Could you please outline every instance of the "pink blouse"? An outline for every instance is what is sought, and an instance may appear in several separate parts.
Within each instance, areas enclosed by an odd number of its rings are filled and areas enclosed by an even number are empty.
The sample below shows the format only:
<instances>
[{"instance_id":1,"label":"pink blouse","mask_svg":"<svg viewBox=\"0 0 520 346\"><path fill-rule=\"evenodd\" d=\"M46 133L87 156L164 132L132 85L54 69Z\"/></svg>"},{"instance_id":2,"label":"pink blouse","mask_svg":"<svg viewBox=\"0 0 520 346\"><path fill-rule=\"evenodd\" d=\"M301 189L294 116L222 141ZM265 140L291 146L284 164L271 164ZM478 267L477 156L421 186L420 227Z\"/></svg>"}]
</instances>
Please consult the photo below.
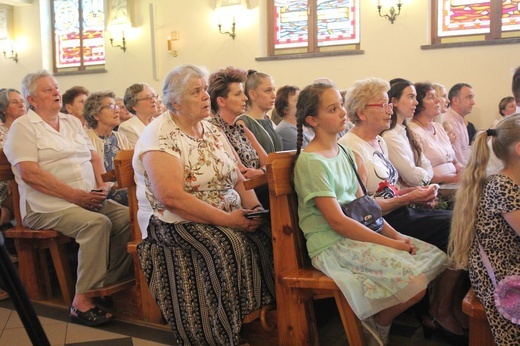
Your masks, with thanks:
<instances>
[{"instance_id":1,"label":"pink blouse","mask_svg":"<svg viewBox=\"0 0 520 346\"><path fill-rule=\"evenodd\" d=\"M434 133L431 134L426 131L420 126L414 122L409 122L408 125L414 136L423 150L423 154L430 162L433 168L434 176L456 173L456 168L453 162L455 158L455 153L450 142L449 138L441 124L433 122L431 123L434 129Z\"/></svg>"}]
</instances>

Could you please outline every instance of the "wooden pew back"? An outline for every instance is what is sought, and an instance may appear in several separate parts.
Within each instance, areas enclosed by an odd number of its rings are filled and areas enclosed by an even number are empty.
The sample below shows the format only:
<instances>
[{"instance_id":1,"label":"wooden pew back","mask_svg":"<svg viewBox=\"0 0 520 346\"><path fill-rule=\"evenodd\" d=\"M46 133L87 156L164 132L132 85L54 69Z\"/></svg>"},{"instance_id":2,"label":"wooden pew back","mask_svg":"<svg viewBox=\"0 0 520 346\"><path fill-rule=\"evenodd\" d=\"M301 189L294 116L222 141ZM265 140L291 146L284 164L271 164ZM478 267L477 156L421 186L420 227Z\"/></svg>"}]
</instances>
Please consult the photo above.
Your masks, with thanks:
<instances>
[{"instance_id":1,"label":"wooden pew back","mask_svg":"<svg viewBox=\"0 0 520 346\"><path fill-rule=\"evenodd\" d=\"M365 345L361 324L353 312L341 291L333 280L311 266L307 251L303 234L299 227L297 209L298 205L297 198L292 182L292 177L294 158L294 151L270 153L266 167L269 191L276 288L279 342L280 345L315 345L319 343L312 300L329 297L335 298L345 331L350 345Z\"/></svg>"}]
</instances>

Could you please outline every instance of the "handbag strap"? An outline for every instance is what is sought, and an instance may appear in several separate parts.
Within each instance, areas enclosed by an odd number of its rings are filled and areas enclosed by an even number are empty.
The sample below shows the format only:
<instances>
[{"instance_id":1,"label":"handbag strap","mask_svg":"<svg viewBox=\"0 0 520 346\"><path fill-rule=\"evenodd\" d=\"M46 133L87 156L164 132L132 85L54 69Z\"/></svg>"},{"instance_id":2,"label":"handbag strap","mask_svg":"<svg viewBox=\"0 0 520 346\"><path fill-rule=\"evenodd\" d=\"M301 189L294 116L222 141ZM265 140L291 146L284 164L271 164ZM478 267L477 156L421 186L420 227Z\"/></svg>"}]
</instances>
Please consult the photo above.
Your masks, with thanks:
<instances>
[{"instance_id":1,"label":"handbag strap","mask_svg":"<svg viewBox=\"0 0 520 346\"><path fill-rule=\"evenodd\" d=\"M495 277L493 269L488 257L482 246L479 241L479 249L483 263L494 286L495 287L497 286Z\"/></svg>"},{"instance_id":2,"label":"handbag strap","mask_svg":"<svg viewBox=\"0 0 520 346\"><path fill-rule=\"evenodd\" d=\"M343 151L347 157L354 171L358 181L364 193L364 195L367 195L367 191L362 181L361 180L356 168L356 167L351 156L348 154L343 146L338 144L338 145Z\"/></svg>"}]
</instances>

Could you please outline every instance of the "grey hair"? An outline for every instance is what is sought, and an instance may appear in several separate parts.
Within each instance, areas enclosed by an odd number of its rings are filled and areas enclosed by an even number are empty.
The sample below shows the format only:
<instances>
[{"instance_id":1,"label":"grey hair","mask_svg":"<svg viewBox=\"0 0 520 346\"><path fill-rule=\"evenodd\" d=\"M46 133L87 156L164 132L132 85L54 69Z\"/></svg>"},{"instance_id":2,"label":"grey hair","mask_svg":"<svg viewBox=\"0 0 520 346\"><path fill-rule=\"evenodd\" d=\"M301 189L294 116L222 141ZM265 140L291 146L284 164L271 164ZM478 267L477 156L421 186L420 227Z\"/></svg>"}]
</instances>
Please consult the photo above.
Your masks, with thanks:
<instances>
[{"instance_id":1,"label":"grey hair","mask_svg":"<svg viewBox=\"0 0 520 346\"><path fill-rule=\"evenodd\" d=\"M133 108L138 102L138 95L144 90L145 86L147 86L153 89L149 84L145 83L134 83L126 89L123 101L127 110L131 113L135 115L136 114L134 109Z\"/></svg>"},{"instance_id":2,"label":"grey hair","mask_svg":"<svg viewBox=\"0 0 520 346\"><path fill-rule=\"evenodd\" d=\"M164 80L162 89L163 95L163 102L167 109L176 113L176 111L172 104L179 103L184 97L188 89L188 81L193 78L203 78L207 84L208 78L208 71L204 67L188 64L183 64L175 68L168 73Z\"/></svg>"},{"instance_id":3,"label":"grey hair","mask_svg":"<svg viewBox=\"0 0 520 346\"><path fill-rule=\"evenodd\" d=\"M39 78L54 77L49 71L45 70L39 70L39 71L32 73L27 74L22 81L22 95L26 103L30 109L34 109L33 106L29 102L28 97L33 96L36 90L35 83Z\"/></svg>"},{"instance_id":4,"label":"grey hair","mask_svg":"<svg viewBox=\"0 0 520 346\"><path fill-rule=\"evenodd\" d=\"M0 92L0 120L5 123L6 119L6 116L5 111L9 105L10 103L9 94L12 92L20 93L18 90L10 88L6 89L2 89Z\"/></svg>"},{"instance_id":5,"label":"grey hair","mask_svg":"<svg viewBox=\"0 0 520 346\"><path fill-rule=\"evenodd\" d=\"M357 111L364 108L371 98L381 93L387 93L390 89L390 84L386 81L382 79L373 77L355 81L352 87L349 88L345 96L345 109L351 122L355 124L360 121Z\"/></svg>"},{"instance_id":6,"label":"grey hair","mask_svg":"<svg viewBox=\"0 0 520 346\"><path fill-rule=\"evenodd\" d=\"M110 98L115 99L115 93L111 91L104 91L100 92L95 92L90 94L87 98L84 105L83 114L84 119L85 118L86 122L89 127L95 129L98 125L98 120L94 117L100 114L102 105L101 106L101 102L106 98Z\"/></svg>"}]
</instances>

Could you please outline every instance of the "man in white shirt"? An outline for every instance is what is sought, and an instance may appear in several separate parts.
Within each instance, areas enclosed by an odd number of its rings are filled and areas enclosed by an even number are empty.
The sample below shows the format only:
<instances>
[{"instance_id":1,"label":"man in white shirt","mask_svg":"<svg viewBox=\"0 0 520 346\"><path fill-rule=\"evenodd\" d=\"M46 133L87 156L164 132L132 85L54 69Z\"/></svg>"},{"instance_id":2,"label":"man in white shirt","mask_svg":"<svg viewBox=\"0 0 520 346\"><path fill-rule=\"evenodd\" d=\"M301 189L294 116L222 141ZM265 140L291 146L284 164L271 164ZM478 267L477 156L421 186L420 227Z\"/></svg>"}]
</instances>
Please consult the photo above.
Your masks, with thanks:
<instances>
[{"instance_id":1,"label":"man in white shirt","mask_svg":"<svg viewBox=\"0 0 520 346\"><path fill-rule=\"evenodd\" d=\"M475 95L473 89L469 84L463 83L457 83L449 91L448 96L450 103L449 107L444 117L444 121L447 121L452 127L457 136L457 138L452 145L458 162L459 162L466 166L470 156L471 150L469 137L464 118L471 113L476 101L474 99Z\"/></svg>"}]
</instances>

